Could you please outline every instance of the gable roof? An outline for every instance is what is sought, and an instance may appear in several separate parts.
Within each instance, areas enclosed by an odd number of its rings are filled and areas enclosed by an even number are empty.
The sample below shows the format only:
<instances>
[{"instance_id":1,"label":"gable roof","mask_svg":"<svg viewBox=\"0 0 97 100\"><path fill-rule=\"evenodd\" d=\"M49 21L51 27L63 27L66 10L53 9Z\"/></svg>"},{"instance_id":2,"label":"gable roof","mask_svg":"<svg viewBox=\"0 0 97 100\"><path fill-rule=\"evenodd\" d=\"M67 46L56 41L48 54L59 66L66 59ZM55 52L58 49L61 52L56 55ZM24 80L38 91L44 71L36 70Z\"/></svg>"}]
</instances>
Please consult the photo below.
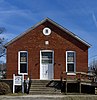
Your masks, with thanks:
<instances>
[{"instance_id":1,"label":"gable roof","mask_svg":"<svg viewBox=\"0 0 97 100\"><path fill-rule=\"evenodd\" d=\"M88 47L88 48L92 46L87 42L76 35L67 29L57 23L49 18L45 18L45 19L36 24L32 27L30 28L26 31L19 35L18 36L7 43L5 44L5 48L6 47L12 43L26 34L40 25L47 21L48 21L59 28L60 29L62 30L73 37L74 38L76 39Z\"/></svg>"}]
</instances>

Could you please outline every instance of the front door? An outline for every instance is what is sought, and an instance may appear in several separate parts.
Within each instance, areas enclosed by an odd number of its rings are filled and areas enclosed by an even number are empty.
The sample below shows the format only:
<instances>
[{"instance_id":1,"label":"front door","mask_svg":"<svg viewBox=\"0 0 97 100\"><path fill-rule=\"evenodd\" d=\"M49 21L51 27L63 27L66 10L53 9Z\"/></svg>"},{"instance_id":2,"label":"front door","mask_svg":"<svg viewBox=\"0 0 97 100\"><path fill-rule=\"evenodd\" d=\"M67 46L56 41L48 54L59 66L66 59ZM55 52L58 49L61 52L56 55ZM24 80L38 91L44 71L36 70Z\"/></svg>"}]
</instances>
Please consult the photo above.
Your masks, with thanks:
<instances>
[{"instance_id":1,"label":"front door","mask_svg":"<svg viewBox=\"0 0 97 100\"><path fill-rule=\"evenodd\" d=\"M41 50L40 53L40 79L47 80L53 79L54 71L53 65L54 61L54 57L53 56L54 52L51 50Z\"/></svg>"}]
</instances>

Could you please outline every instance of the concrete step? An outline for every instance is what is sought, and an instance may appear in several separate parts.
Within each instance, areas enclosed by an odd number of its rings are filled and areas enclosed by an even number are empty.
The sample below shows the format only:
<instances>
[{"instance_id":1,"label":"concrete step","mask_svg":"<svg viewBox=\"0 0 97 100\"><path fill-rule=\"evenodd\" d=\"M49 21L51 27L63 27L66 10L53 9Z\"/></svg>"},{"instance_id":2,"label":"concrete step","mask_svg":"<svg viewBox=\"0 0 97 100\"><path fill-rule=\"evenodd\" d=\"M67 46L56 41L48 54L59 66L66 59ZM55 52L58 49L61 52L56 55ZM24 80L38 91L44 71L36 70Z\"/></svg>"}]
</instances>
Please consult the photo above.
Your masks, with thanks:
<instances>
[{"instance_id":1,"label":"concrete step","mask_svg":"<svg viewBox=\"0 0 97 100\"><path fill-rule=\"evenodd\" d=\"M44 94L48 94L46 95L51 94L61 95L61 92L54 92L48 91L50 92L43 91L45 92L36 91L32 91L28 93L33 95L37 94L35 95L41 94L39 95Z\"/></svg>"},{"instance_id":2,"label":"concrete step","mask_svg":"<svg viewBox=\"0 0 97 100\"><path fill-rule=\"evenodd\" d=\"M50 87L30 87L30 89L54 89L56 88Z\"/></svg>"},{"instance_id":3,"label":"concrete step","mask_svg":"<svg viewBox=\"0 0 97 100\"><path fill-rule=\"evenodd\" d=\"M51 81L45 80L31 80L32 83L49 83Z\"/></svg>"},{"instance_id":4,"label":"concrete step","mask_svg":"<svg viewBox=\"0 0 97 100\"><path fill-rule=\"evenodd\" d=\"M49 88L45 89L39 89L41 88L37 89L30 89L30 91L59 91L55 89L47 89Z\"/></svg>"},{"instance_id":5,"label":"concrete step","mask_svg":"<svg viewBox=\"0 0 97 100\"><path fill-rule=\"evenodd\" d=\"M31 86L30 89L36 89L34 88L38 89L36 88L44 89L48 88L49 89L54 89L54 87L50 87L42 86ZM56 89L57 89L57 88L56 87ZM58 89L59 89L59 88L58 87Z\"/></svg>"},{"instance_id":6,"label":"concrete step","mask_svg":"<svg viewBox=\"0 0 97 100\"><path fill-rule=\"evenodd\" d=\"M31 86L47 86L47 84L33 84L32 82Z\"/></svg>"},{"instance_id":7,"label":"concrete step","mask_svg":"<svg viewBox=\"0 0 97 100\"><path fill-rule=\"evenodd\" d=\"M55 86L57 85L57 82L45 80L32 80L30 89L29 93L31 94L35 94L33 95L38 94L60 94L61 92L61 90L56 88ZM58 84L59 84L59 83L58 82Z\"/></svg>"},{"instance_id":8,"label":"concrete step","mask_svg":"<svg viewBox=\"0 0 97 100\"><path fill-rule=\"evenodd\" d=\"M30 81L33 83L49 83L51 81L45 81L47 82L43 81Z\"/></svg>"},{"instance_id":9,"label":"concrete step","mask_svg":"<svg viewBox=\"0 0 97 100\"><path fill-rule=\"evenodd\" d=\"M31 86L42 86L53 87L54 85L54 83L31 83Z\"/></svg>"}]
</instances>

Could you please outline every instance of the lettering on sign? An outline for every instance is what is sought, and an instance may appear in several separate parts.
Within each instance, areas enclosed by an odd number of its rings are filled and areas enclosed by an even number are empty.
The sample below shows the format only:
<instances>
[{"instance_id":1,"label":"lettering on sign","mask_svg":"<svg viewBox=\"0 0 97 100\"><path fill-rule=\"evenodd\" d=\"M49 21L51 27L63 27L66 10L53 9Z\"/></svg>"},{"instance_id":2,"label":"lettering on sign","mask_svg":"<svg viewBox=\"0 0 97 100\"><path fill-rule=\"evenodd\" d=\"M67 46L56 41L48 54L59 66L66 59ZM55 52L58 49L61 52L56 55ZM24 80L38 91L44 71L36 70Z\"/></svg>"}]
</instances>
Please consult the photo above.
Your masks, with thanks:
<instances>
[{"instance_id":1,"label":"lettering on sign","mask_svg":"<svg viewBox=\"0 0 97 100\"><path fill-rule=\"evenodd\" d=\"M15 85L22 85L22 76L15 76L15 81L14 79L15 83L14 81Z\"/></svg>"}]
</instances>

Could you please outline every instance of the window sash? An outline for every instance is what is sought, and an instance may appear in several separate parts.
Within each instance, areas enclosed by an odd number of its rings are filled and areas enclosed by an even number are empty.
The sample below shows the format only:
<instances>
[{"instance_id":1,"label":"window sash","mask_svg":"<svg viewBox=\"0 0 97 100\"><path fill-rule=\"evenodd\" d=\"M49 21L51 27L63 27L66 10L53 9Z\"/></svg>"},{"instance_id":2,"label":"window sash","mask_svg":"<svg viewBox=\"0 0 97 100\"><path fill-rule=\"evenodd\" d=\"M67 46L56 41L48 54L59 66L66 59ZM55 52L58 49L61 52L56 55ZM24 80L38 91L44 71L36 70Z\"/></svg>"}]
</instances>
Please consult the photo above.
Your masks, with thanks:
<instances>
[{"instance_id":1,"label":"window sash","mask_svg":"<svg viewBox=\"0 0 97 100\"><path fill-rule=\"evenodd\" d=\"M42 64L52 64L53 62L53 57L52 52L42 52L41 55L42 56L41 60Z\"/></svg>"},{"instance_id":2,"label":"window sash","mask_svg":"<svg viewBox=\"0 0 97 100\"><path fill-rule=\"evenodd\" d=\"M66 51L66 72L70 73L74 73L76 70L76 57L75 59L76 55L75 51ZM71 52L71 56L70 54ZM72 67L73 65L73 69Z\"/></svg>"},{"instance_id":3,"label":"window sash","mask_svg":"<svg viewBox=\"0 0 97 100\"><path fill-rule=\"evenodd\" d=\"M21 64L20 62L20 73L27 73L27 63L23 63Z\"/></svg>"},{"instance_id":4,"label":"window sash","mask_svg":"<svg viewBox=\"0 0 97 100\"><path fill-rule=\"evenodd\" d=\"M19 51L18 54L18 74L22 75L20 74L24 75L27 75L28 73L28 52L26 51ZM21 57L22 53L24 53L26 54L22 57L24 57L21 61Z\"/></svg>"},{"instance_id":5,"label":"window sash","mask_svg":"<svg viewBox=\"0 0 97 100\"><path fill-rule=\"evenodd\" d=\"M67 68L68 72L74 72L74 63L70 64L67 64Z\"/></svg>"}]
</instances>

